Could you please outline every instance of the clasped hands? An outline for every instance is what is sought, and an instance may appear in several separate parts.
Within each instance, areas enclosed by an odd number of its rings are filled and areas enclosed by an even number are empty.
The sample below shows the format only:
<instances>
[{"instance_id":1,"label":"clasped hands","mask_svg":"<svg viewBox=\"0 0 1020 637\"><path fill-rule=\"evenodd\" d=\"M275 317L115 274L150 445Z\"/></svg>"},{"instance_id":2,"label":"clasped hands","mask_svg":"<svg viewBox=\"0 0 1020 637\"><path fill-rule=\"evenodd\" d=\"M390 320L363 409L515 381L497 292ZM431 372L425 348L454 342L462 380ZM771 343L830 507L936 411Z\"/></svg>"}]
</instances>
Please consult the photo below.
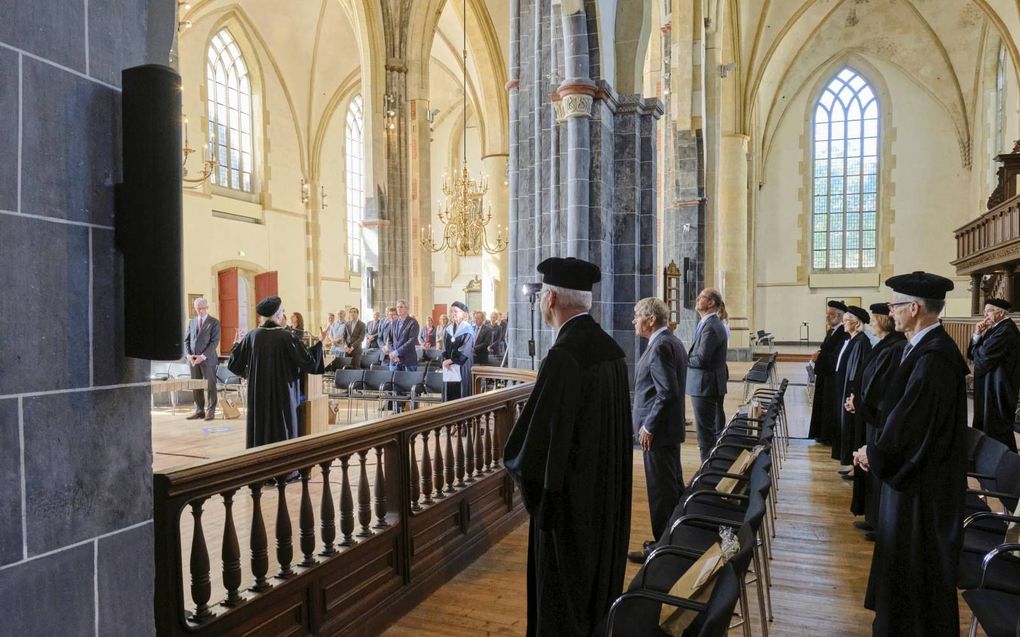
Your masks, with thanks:
<instances>
[{"instance_id":1,"label":"clasped hands","mask_svg":"<svg viewBox=\"0 0 1020 637\"><path fill-rule=\"evenodd\" d=\"M858 467L865 471L869 471L870 467L867 455L867 446L865 445L853 453L853 462L854 466Z\"/></svg>"}]
</instances>

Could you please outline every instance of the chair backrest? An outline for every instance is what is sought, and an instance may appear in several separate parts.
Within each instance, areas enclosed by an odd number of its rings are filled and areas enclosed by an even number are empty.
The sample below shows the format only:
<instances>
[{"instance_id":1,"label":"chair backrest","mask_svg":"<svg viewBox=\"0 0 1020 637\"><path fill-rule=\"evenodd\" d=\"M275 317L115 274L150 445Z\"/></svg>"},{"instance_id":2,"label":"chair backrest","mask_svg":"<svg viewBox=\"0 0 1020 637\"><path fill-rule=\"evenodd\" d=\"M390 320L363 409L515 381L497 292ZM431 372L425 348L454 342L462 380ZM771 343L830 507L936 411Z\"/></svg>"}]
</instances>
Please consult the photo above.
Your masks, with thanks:
<instances>
[{"instance_id":1,"label":"chair backrest","mask_svg":"<svg viewBox=\"0 0 1020 637\"><path fill-rule=\"evenodd\" d=\"M359 369L343 369L337 371L334 380L334 388L346 390L353 383L362 381L366 371Z\"/></svg>"},{"instance_id":2,"label":"chair backrest","mask_svg":"<svg viewBox=\"0 0 1020 637\"><path fill-rule=\"evenodd\" d=\"M169 377L170 363L162 361L152 361L150 364L150 379L166 380Z\"/></svg>"},{"instance_id":3,"label":"chair backrest","mask_svg":"<svg viewBox=\"0 0 1020 637\"><path fill-rule=\"evenodd\" d=\"M740 593L740 581L741 577L734 565L735 559L727 563L716 576L714 587L708 601L706 609L699 614L683 634L699 637L725 637L728 633L730 624Z\"/></svg>"},{"instance_id":4,"label":"chair backrest","mask_svg":"<svg viewBox=\"0 0 1020 637\"><path fill-rule=\"evenodd\" d=\"M383 385L392 381L391 380L394 372L387 370L369 370L364 372L364 384L366 389L377 390Z\"/></svg>"},{"instance_id":5,"label":"chair backrest","mask_svg":"<svg viewBox=\"0 0 1020 637\"><path fill-rule=\"evenodd\" d=\"M1014 494L1020 497L1020 455L1011 451L1007 451L1000 459L995 475L996 487L994 490L1005 493ZM1017 505L1017 497L1012 498L1002 498L1003 505L1011 510L1015 510Z\"/></svg>"},{"instance_id":6,"label":"chair backrest","mask_svg":"<svg viewBox=\"0 0 1020 637\"><path fill-rule=\"evenodd\" d=\"M373 364L378 363L382 357L382 351L379 349L370 349L364 351L362 357L362 367L367 369Z\"/></svg>"},{"instance_id":7,"label":"chair backrest","mask_svg":"<svg viewBox=\"0 0 1020 637\"><path fill-rule=\"evenodd\" d=\"M423 354L424 358L431 361L440 362L442 359L443 354L442 350L436 349L427 349Z\"/></svg>"},{"instance_id":8,"label":"chair backrest","mask_svg":"<svg viewBox=\"0 0 1020 637\"><path fill-rule=\"evenodd\" d=\"M190 366L186 363L171 363L168 368L169 373L171 378L186 378L191 377L191 373Z\"/></svg>"},{"instance_id":9,"label":"chair backrest","mask_svg":"<svg viewBox=\"0 0 1020 637\"><path fill-rule=\"evenodd\" d=\"M233 375L229 370L225 364L219 364L216 369L216 380L222 383L226 383L231 380L231 378Z\"/></svg>"},{"instance_id":10,"label":"chair backrest","mask_svg":"<svg viewBox=\"0 0 1020 637\"><path fill-rule=\"evenodd\" d=\"M410 394L412 388L423 381L425 373L420 371L394 371L392 381L393 391L399 394Z\"/></svg>"},{"instance_id":11,"label":"chair backrest","mask_svg":"<svg viewBox=\"0 0 1020 637\"><path fill-rule=\"evenodd\" d=\"M442 394L445 388L445 384L443 380L441 371L431 372L426 374L424 382L427 393L435 393Z\"/></svg>"}]
</instances>

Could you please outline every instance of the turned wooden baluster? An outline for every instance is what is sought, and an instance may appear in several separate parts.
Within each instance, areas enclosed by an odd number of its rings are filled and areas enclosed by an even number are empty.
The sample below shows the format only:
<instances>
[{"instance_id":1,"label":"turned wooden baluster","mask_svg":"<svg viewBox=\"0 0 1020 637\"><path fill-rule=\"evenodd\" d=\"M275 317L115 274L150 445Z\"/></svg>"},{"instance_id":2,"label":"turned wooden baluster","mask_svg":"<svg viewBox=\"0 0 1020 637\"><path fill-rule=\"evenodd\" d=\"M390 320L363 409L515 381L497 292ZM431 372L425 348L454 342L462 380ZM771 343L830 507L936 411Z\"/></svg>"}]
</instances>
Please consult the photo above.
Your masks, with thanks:
<instances>
[{"instance_id":1,"label":"turned wooden baluster","mask_svg":"<svg viewBox=\"0 0 1020 637\"><path fill-rule=\"evenodd\" d=\"M492 455L494 466L497 467L501 464L502 459L503 447L502 437L499 431L499 420L495 412L491 414L493 427L492 432L493 445Z\"/></svg>"},{"instance_id":2,"label":"turned wooden baluster","mask_svg":"<svg viewBox=\"0 0 1020 637\"><path fill-rule=\"evenodd\" d=\"M483 446L487 444L484 435L484 417L477 417L476 423L475 454L475 459L476 473L480 478L484 472L484 457Z\"/></svg>"},{"instance_id":3,"label":"turned wooden baluster","mask_svg":"<svg viewBox=\"0 0 1020 637\"><path fill-rule=\"evenodd\" d=\"M293 557L292 526L287 507L285 491L287 483L285 474L277 478L278 501L276 523L276 554L280 569L276 577L280 579L287 579L295 574L291 565Z\"/></svg>"},{"instance_id":4,"label":"turned wooden baluster","mask_svg":"<svg viewBox=\"0 0 1020 637\"><path fill-rule=\"evenodd\" d=\"M455 459L452 441L452 432L451 425L446 425L446 462L444 467L445 473L446 487L445 492L450 493L455 491L454 487L455 469Z\"/></svg>"},{"instance_id":5,"label":"turned wooden baluster","mask_svg":"<svg viewBox=\"0 0 1020 637\"><path fill-rule=\"evenodd\" d=\"M232 513L233 497L238 489L232 489L222 494L224 503L225 519L221 555L223 582L227 592L227 597L223 604L228 607L233 607L243 600L239 593L242 576L241 569L240 550Z\"/></svg>"},{"instance_id":6,"label":"turned wooden baluster","mask_svg":"<svg viewBox=\"0 0 1020 637\"><path fill-rule=\"evenodd\" d=\"M484 423L485 433L485 439L483 447L485 473L492 473L492 431L490 428L489 415L484 413L479 419Z\"/></svg>"},{"instance_id":7,"label":"turned wooden baluster","mask_svg":"<svg viewBox=\"0 0 1020 637\"><path fill-rule=\"evenodd\" d=\"M367 471L367 450L363 450L358 452L360 459L360 472L358 490L358 519L362 529L357 536L360 537L368 537L373 535L370 526L372 519L371 492L368 480Z\"/></svg>"},{"instance_id":8,"label":"turned wooden baluster","mask_svg":"<svg viewBox=\"0 0 1020 637\"><path fill-rule=\"evenodd\" d=\"M419 501L421 495L419 482L420 478L417 461L416 442L416 434L411 434L409 442L410 448L410 507L412 511L419 511L421 508Z\"/></svg>"},{"instance_id":9,"label":"turned wooden baluster","mask_svg":"<svg viewBox=\"0 0 1020 637\"><path fill-rule=\"evenodd\" d=\"M464 479L465 471L465 454L463 434L463 424L459 423L454 426L456 433L457 440L456 449L456 464L455 471L458 487L463 487L465 483Z\"/></svg>"},{"instance_id":10,"label":"turned wooden baluster","mask_svg":"<svg viewBox=\"0 0 1020 637\"><path fill-rule=\"evenodd\" d=\"M377 521L373 528L379 529L389 527L388 523L386 519L387 511L385 485L384 462L384 451L382 447L375 447L376 459L376 476L374 491L374 496L375 512Z\"/></svg>"},{"instance_id":11,"label":"turned wooden baluster","mask_svg":"<svg viewBox=\"0 0 1020 637\"><path fill-rule=\"evenodd\" d=\"M269 567L268 552L268 540L261 509L262 483L258 483L250 485L253 508L250 541L251 562L252 572L255 579L254 584L248 589L253 592L262 592L270 589L273 585L266 579Z\"/></svg>"},{"instance_id":12,"label":"turned wooden baluster","mask_svg":"<svg viewBox=\"0 0 1020 637\"><path fill-rule=\"evenodd\" d=\"M316 539L313 507L308 485L311 467L301 469L302 492L299 513L299 538L303 559L300 565L304 567L309 567L318 563L314 556Z\"/></svg>"},{"instance_id":13,"label":"turned wooden baluster","mask_svg":"<svg viewBox=\"0 0 1020 637\"><path fill-rule=\"evenodd\" d=\"M429 446L429 431L424 431L422 434L423 445L422 462L421 484L424 497L424 504L433 504L432 492L433 490L432 471L432 467Z\"/></svg>"},{"instance_id":14,"label":"turned wooden baluster","mask_svg":"<svg viewBox=\"0 0 1020 637\"><path fill-rule=\"evenodd\" d=\"M323 480L323 488L320 503L320 524L322 539L325 546L319 556L329 556L335 554L337 550L334 545L336 536L335 509L333 504L329 479L331 461L327 461L320 464Z\"/></svg>"},{"instance_id":15,"label":"turned wooden baluster","mask_svg":"<svg viewBox=\"0 0 1020 637\"><path fill-rule=\"evenodd\" d=\"M354 523L354 509L353 500L348 473L350 455L339 458L341 462L342 478L340 504L340 515L341 531L344 538L340 546L351 546L357 543L353 537Z\"/></svg>"},{"instance_id":16,"label":"turned wooden baluster","mask_svg":"<svg viewBox=\"0 0 1020 637\"><path fill-rule=\"evenodd\" d=\"M465 467L466 475L465 482L470 483L475 481L474 475L475 471L474 450L475 438L474 433L475 419L473 418L465 422L466 434L466 462Z\"/></svg>"},{"instance_id":17,"label":"turned wooden baluster","mask_svg":"<svg viewBox=\"0 0 1020 637\"><path fill-rule=\"evenodd\" d=\"M191 581L191 594L196 607L192 618L197 622L201 622L214 616L208 605L211 594L210 567L209 557L202 526L202 506L206 498L201 499L190 503L194 522L190 559Z\"/></svg>"},{"instance_id":18,"label":"turned wooden baluster","mask_svg":"<svg viewBox=\"0 0 1020 637\"><path fill-rule=\"evenodd\" d=\"M443 493L445 465L440 440L442 427L438 427L435 431L434 444L434 456L433 475L434 481L433 486L435 493L434 498L441 499L445 497Z\"/></svg>"}]
</instances>

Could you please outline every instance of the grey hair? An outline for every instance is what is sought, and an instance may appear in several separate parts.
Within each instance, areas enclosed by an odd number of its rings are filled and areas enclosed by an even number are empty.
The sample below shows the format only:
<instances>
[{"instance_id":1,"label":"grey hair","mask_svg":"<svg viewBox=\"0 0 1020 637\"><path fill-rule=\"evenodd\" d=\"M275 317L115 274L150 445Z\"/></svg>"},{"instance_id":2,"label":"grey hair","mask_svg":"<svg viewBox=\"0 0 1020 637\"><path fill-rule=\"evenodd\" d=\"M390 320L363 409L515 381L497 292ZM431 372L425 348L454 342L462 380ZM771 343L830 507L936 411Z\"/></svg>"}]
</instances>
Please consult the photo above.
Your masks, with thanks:
<instances>
[{"instance_id":1,"label":"grey hair","mask_svg":"<svg viewBox=\"0 0 1020 637\"><path fill-rule=\"evenodd\" d=\"M937 317L943 310L945 306L945 299L929 299L897 293L895 294L903 301L908 301L917 303L926 313Z\"/></svg>"},{"instance_id":2,"label":"grey hair","mask_svg":"<svg viewBox=\"0 0 1020 637\"><path fill-rule=\"evenodd\" d=\"M409 307L409 306L406 300L402 299L397 299L394 304L394 307L402 304L406 306L404 307Z\"/></svg>"},{"instance_id":3,"label":"grey hair","mask_svg":"<svg viewBox=\"0 0 1020 637\"><path fill-rule=\"evenodd\" d=\"M656 297L647 297L640 300L635 304L634 313L641 316L653 318L656 325L661 326L665 325L668 321L669 311L668 306L660 299Z\"/></svg>"},{"instance_id":4,"label":"grey hair","mask_svg":"<svg viewBox=\"0 0 1020 637\"><path fill-rule=\"evenodd\" d=\"M193 300L193 306L197 307L199 304L204 302L208 307L208 300L204 297L199 297Z\"/></svg>"},{"instance_id":5,"label":"grey hair","mask_svg":"<svg viewBox=\"0 0 1020 637\"><path fill-rule=\"evenodd\" d=\"M581 309L585 311L590 311L592 304L592 292L588 291L571 289L549 284L543 284L543 291L550 290L556 294L558 299L563 306L570 309Z\"/></svg>"}]
</instances>

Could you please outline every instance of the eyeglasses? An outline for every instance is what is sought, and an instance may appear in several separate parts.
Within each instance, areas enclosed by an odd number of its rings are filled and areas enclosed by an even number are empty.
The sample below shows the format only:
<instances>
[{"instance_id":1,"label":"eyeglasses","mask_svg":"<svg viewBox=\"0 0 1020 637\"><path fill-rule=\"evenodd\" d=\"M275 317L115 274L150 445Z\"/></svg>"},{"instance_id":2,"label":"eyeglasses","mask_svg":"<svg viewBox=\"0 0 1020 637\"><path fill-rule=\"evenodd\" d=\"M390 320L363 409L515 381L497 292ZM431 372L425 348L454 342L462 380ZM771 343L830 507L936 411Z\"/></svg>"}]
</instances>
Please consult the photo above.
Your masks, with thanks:
<instances>
[{"instance_id":1,"label":"eyeglasses","mask_svg":"<svg viewBox=\"0 0 1020 637\"><path fill-rule=\"evenodd\" d=\"M890 309L900 306L915 303L914 301L907 301L903 302L891 302L886 305L888 305Z\"/></svg>"}]
</instances>

